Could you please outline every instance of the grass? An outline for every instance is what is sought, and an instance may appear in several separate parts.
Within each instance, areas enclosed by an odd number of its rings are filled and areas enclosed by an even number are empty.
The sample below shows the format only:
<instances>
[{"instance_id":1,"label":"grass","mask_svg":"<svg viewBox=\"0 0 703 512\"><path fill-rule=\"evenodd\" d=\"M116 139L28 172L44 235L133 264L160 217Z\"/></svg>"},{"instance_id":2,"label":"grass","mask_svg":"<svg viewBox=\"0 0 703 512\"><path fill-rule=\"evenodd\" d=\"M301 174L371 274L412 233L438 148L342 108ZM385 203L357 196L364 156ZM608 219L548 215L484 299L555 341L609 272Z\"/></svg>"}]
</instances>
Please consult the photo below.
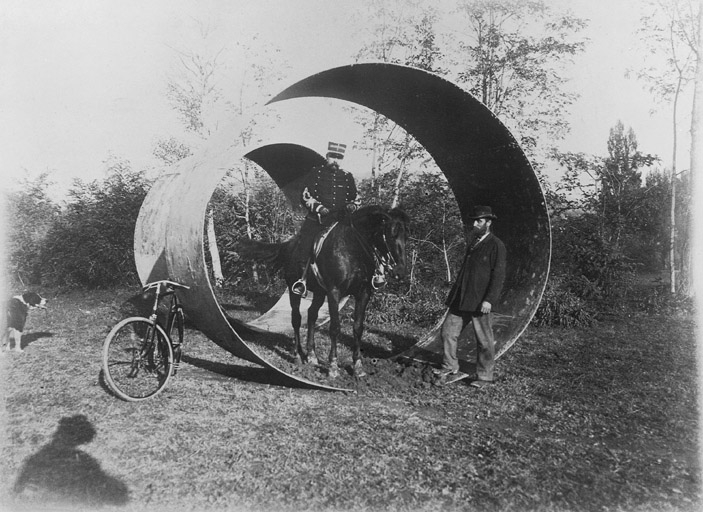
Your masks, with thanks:
<instances>
[{"instance_id":1,"label":"grass","mask_svg":"<svg viewBox=\"0 0 703 512\"><path fill-rule=\"evenodd\" d=\"M385 362L361 393L337 393L279 386L269 371L233 357L194 331L189 331L188 364L159 397L145 403L125 403L109 394L100 376L101 344L125 295L102 292L73 292L50 295L49 310L31 314L25 354L5 354L0 358L4 406L0 501L1 510L108 510L445 511L698 511L701 507L694 325L688 318L635 315L604 321L587 330L530 328L498 362L499 383L479 391L460 383L443 389L424 382L421 371Z\"/></svg>"}]
</instances>

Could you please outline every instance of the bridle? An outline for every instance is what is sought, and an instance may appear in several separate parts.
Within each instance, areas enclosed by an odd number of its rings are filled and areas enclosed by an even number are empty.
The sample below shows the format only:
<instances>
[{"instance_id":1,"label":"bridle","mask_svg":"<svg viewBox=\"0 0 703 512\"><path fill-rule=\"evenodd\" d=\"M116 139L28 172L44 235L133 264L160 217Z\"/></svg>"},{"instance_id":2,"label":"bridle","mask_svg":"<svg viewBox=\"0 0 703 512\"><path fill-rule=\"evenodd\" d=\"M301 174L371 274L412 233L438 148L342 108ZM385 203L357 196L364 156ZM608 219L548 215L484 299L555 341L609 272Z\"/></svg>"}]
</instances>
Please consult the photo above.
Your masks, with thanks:
<instances>
[{"instance_id":1,"label":"bridle","mask_svg":"<svg viewBox=\"0 0 703 512\"><path fill-rule=\"evenodd\" d=\"M394 256L389 244L386 232L386 223L387 219L390 219L390 216L385 216L381 226L382 239L385 251L383 254L375 244L373 246L375 255L383 266L389 271L393 269L398 264L396 259Z\"/></svg>"},{"instance_id":2,"label":"bridle","mask_svg":"<svg viewBox=\"0 0 703 512\"><path fill-rule=\"evenodd\" d=\"M370 257L374 260L377 268L382 266L385 271L390 271L398 265L398 263L391 249L386 232L387 222L393 218L387 214L383 213L383 220L380 227L382 244L382 247L376 244L373 237L371 244L366 240L355 226L351 224L353 232L357 235L362 247Z\"/></svg>"}]
</instances>

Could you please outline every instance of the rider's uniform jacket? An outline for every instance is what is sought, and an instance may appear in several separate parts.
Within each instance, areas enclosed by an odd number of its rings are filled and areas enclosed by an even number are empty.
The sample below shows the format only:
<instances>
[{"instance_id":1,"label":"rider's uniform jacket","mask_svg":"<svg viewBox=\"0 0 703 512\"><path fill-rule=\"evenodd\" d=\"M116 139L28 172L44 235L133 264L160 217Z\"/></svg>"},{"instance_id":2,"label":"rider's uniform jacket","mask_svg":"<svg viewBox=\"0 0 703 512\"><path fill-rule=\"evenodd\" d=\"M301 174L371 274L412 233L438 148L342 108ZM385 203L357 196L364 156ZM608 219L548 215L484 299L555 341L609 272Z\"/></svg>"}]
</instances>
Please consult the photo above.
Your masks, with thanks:
<instances>
[{"instance_id":1,"label":"rider's uniform jacket","mask_svg":"<svg viewBox=\"0 0 703 512\"><path fill-rule=\"evenodd\" d=\"M325 164L314 169L303 192L302 202L308 210L307 218L318 219L318 212L323 206L333 213L342 212L349 203L353 203L357 196L356 184L352 174L334 165Z\"/></svg>"}]
</instances>

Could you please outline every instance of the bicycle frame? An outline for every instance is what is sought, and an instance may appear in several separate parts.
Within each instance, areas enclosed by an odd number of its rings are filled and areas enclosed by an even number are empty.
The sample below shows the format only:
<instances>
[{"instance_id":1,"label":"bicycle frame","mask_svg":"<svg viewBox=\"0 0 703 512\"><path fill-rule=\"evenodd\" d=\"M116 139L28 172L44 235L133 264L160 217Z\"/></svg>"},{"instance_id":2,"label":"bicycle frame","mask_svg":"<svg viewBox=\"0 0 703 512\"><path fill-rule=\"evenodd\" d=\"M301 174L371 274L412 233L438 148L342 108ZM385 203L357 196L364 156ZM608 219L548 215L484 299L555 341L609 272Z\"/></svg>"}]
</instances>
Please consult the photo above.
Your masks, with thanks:
<instances>
[{"instance_id":1,"label":"bicycle frame","mask_svg":"<svg viewBox=\"0 0 703 512\"><path fill-rule=\"evenodd\" d=\"M184 311L176 293L176 288L187 289L190 287L166 280L151 282L143 287L143 291L147 291L151 289L155 289L155 296L151 314L149 318L152 322L157 323L158 313L158 307L160 299L170 295L171 301L168 308L168 313L165 324L162 327L170 337L171 330L178 315Z\"/></svg>"},{"instance_id":2,"label":"bicycle frame","mask_svg":"<svg viewBox=\"0 0 703 512\"><path fill-rule=\"evenodd\" d=\"M144 287L144 292L154 287L155 291L155 296L151 314L149 319L156 324L158 324L158 308L160 299L170 296L171 301L168 305L168 312L165 325L161 325L167 336L168 341L171 345L174 355L174 374L178 371L181 357L181 348L183 341L183 321L184 315L182 306L176 292L177 289L187 289L190 287L171 281L163 280L150 283ZM174 325L180 316L181 321L176 326L178 329L178 340L174 340L171 335Z\"/></svg>"}]
</instances>

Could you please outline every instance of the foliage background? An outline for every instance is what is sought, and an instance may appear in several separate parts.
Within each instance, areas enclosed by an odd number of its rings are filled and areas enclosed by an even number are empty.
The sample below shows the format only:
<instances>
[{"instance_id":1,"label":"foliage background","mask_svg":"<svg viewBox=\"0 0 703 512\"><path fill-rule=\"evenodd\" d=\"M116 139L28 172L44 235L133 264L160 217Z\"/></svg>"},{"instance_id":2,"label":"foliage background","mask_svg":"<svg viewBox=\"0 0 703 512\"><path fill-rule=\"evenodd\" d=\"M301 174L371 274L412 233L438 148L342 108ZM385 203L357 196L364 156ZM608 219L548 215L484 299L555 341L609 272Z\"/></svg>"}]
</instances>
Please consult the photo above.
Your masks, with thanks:
<instances>
[{"instance_id":1,"label":"foliage background","mask_svg":"<svg viewBox=\"0 0 703 512\"><path fill-rule=\"evenodd\" d=\"M602 311L631 299L632 284L642 274L666 286L672 268L678 271L679 291L688 295L690 180L688 170L662 167L662 157L639 148L635 132L623 122L616 123L604 143L605 154L561 153L555 147L569 133L568 116L575 97L567 82L572 61L590 44L582 32L588 21L542 2L455 0L451 8L463 27L459 32L446 33L440 8L420 2L367 0L360 5L355 24L361 27L356 58L414 66L447 78L477 97L508 126L524 148L542 184L551 214L553 233L552 276L536 321L568 325L588 323ZM285 78L288 67L273 44L239 64L247 69L247 80L231 87L232 53L213 45L217 39L208 25L200 24L198 44L174 49L174 72L166 78L165 93L184 126L184 138L167 135L154 142L153 153L164 165L155 169L134 169L128 160L112 155L105 160L104 179L90 182L76 181L64 201L51 198L49 172L26 182L8 196L8 281L13 289L36 286L108 287L118 284L136 284L132 244L134 222L142 200L154 179L207 142L224 118L241 114L246 108L261 101ZM405 287L392 290L400 301L418 301L425 312L450 281L464 249L463 229L453 196L441 172L421 146L399 127L376 113L349 111L365 132L356 150L373 152L371 169L361 170L359 185L363 202L402 206L413 219L410 280ZM269 241L292 237L300 221L270 179L250 162L234 162L210 203L216 237L205 247L209 257L220 255L223 276L215 275L214 283L249 280L266 287L274 279L265 269L239 262L235 249L239 236ZM694 64L690 57L699 42L689 37L696 6L682 1L677 11L655 2L641 21L643 45L653 54L667 59L671 73L656 75L648 67L637 75L651 89L653 97L668 103L691 81ZM237 143L251 144L252 125L242 130ZM547 179L544 171L558 169L559 180ZM676 202L674 216L668 211L673 189ZM247 45L240 41L235 46L246 54ZM213 272L220 270L213 258Z\"/></svg>"}]
</instances>

